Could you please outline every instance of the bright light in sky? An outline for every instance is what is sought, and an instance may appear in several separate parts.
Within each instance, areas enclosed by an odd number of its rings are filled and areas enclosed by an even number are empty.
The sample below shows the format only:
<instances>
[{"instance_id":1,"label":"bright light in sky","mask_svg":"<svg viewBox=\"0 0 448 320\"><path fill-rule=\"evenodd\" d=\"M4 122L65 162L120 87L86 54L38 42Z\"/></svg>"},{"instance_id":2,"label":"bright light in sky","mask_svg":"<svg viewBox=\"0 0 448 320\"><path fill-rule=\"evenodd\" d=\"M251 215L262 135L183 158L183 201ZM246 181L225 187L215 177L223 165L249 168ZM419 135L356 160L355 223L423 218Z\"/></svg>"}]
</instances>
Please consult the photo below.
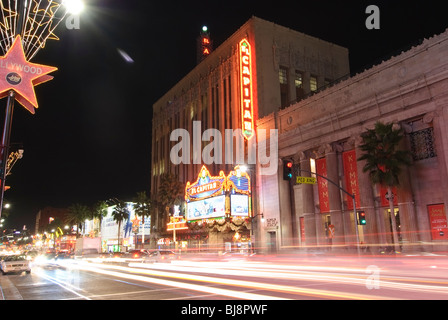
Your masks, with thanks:
<instances>
[{"instance_id":1,"label":"bright light in sky","mask_svg":"<svg viewBox=\"0 0 448 320\"><path fill-rule=\"evenodd\" d=\"M121 57L128 63L133 63L134 61L124 50L117 48L117 50Z\"/></svg>"},{"instance_id":2,"label":"bright light in sky","mask_svg":"<svg viewBox=\"0 0 448 320\"><path fill-rule=\"evenodd\" d=\"M69 14L79 14L83 11L84 7L84 4L82 0L64 0L63 3L66 7Z\"/></svg>"}]
</instances>

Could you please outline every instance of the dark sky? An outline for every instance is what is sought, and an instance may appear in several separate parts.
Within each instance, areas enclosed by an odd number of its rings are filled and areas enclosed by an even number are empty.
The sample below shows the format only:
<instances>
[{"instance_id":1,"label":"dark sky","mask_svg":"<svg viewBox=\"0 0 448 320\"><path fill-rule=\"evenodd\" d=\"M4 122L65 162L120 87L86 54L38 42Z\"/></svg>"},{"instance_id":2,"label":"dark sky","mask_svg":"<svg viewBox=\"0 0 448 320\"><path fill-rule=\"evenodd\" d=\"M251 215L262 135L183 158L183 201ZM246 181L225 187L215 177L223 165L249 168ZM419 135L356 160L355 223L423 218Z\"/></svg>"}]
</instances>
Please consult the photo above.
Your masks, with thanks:
<instances>
[{"instance_id":1,"label":"dark sky","mask_svg":"<svg viewBox=\"0 0 448 320\"><path fill-rule=\"evenodd\" d=\"M39 108L34 116L17 103L14 112L11 143L21 144L24 150L24 157L16 163L6 183L12 188L5 192L5 201L11 204L7 227L20 228L24 225L33 230L37 211L46 206L67 207L75 203L90 205L97 201L114 197L129 201L139 191L150 191L150 171L152 104L193 68L196 62L196 39L203 25L207 25L216 48L253 15L310 35L347 47L350 52L351 71L355 71L389 56L420 39L443 32L448 26L442 1L273 1L210 1L86 0L87 7L81 18L79 30L68 30L62 22L56 33L62 40L48 42L32 61L58 67L53 80L36 87ZM372 3L380 8L380 30L367 30L365 9ZM135 61L131 64L126 62L116 49L124 50ZM0 103L2 118L7 103L4 98Z\"/></svg>"}]
</instances>

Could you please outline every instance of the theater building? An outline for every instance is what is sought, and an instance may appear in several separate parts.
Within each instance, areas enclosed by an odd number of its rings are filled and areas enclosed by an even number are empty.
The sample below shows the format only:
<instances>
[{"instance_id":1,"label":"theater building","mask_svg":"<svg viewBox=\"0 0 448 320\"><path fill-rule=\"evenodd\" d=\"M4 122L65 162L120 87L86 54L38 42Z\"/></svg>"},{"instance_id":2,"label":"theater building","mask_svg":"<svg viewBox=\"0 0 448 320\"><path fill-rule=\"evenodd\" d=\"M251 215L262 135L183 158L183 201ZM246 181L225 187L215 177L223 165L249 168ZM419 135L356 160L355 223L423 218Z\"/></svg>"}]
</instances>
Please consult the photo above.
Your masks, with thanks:
<instances>
[{"instance_id":1,"label":"theater building","mask_svg":"<svg viewBox=\"0 0 448 320\"><path fill-rule=\"evenodd\" d=\"M225 150L223 145L221 152L223 156L220 162L216 156L211 163L207 163L200 151L205 149L211 140L204 135L207 129L216 129L224 135L225 129L240 130L240 134L231 138L236 140L241 137L244 145L244 153L247 157L247 140L257 139L255 126L257 119L266 117L315 92L320 88L349 73L348 49L304 34L256 17L252 17L223 43L214 49L207 47L207 56L200 58L197 66L176 84L153 105L152 160L151 195L156 198L160 185L160 176L166 173L174 173L185 186L197 180L204 164L212 177L219 176L222 170L226 176L239 164L234 156L230 161L224 161ZM174 142L170 138L175 129L184 129L188 134L188 145L192 151L187 154L182 152L183 162L173 163L170 156L174 146L180 142L180 137L174 137ZM252 179L252 217L263 214L259 209L261 200L257 195L259 186L255 163L247 171ZM165 212L159 212L153 229L160 233L166 229L167 218ZM186 215L186 199L182 199L181 214ZM207 35L206 42L211 41L213 31ZM213 150L214 156L220 152Z\"/></svg>"},{"instance_id":2,"label":"theater building","mask_svg":"<svg viewBox=\"0 0 448 320\"><path fill-rule=\"evenodd\" d=\"M304 183L304 179L283 180L281 161L277 175L261 177L259 195L263 202L259 210L264 212L265 222L260 228L260 240L265 248L318 248L328 250L344 250L356 243L356 227L361 242L373 253L378 252L378 247L386 244L393 245L388 193L382 188L371 184L368 173L363 172L364 163L356 159L360 157L361 133L373 128L376 122L392 123L405 130L405 138L402 147L412 152L413 164L404 168L399 178L400 184L394 191L394 215L397 222L398 240L402 251L437 250L447 251L448 247L448 234L446 212L448 194L448 31L441 34L425 40L419 45L365 71L320 91L308 98L258 119L257 128L278 128L278 150L280 159L294 161L295 176L311 177L309 172L315 172L326 177L337 185L328 183L318 177L316 184ZM348 196L341 189L357 194L355 206L366 213L366 225L356 225L352 198Z\"/></svg>"}]
</instances>

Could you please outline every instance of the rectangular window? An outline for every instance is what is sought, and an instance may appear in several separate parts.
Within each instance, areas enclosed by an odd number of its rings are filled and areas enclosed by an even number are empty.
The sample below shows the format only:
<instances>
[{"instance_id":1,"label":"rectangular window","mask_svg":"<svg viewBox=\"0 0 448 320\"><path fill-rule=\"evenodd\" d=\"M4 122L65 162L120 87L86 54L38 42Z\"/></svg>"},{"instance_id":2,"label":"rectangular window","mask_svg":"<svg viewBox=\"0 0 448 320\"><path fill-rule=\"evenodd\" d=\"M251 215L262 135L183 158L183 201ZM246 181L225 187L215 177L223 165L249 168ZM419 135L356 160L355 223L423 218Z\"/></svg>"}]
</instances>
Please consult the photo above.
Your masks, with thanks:
<instances>
[{"instance_id":1,"label":"rectangular window","mask_svg":"<svg viewBox=\"0 0 448 320\"><path fill-rule=\"evenodd\" d=\"M297 101L302 99L305 95L303 87L303 76L301 72L297 71L295 73L295 77L294 82L296 90L296 97Z\"/></svg>"},{"instance_id":2,"label":"rectangular window","mask_svg":"<svg viewBox=\"0 0 448 320\"><path fill-rule=\"evenodd\" d=\"M410 133L410 141L413 160L416 161L435 157L437 156L434 141L434 135L433 128L431 127L429 128Z\"/></svg>"},{"instance_id":3,"label":"rectangular window","mask_svg":"<svg viewBox=\"0 0 448 320\"><path fill-rule=\"evenodd\" d=\"M279 70L280 93L281 103L281 108L284 108L288 106L290 101L289 101L288 80L288 73L287 68L283 67L280 67Z\"/></svg>"},{"instance_id":4,"label":"rectangular window","mask_svg":"<svg viewBox=\"0 0 448 320\"><path fill-rule=\"evenodd\" d=\"M317 86L317 77L313 76L310 76L310 91L312 92L316 92L318 87Z\"/></svg>"},{"instance_id":5,"label":"rectangular window","mask_svg":"<svg viewBox=\"0 0 448 320\"><path fill-rule=\"evenodd\" d=\"M283 67L280 67L279 70L279 80L280 84L287 84L287 69Z\"/></svg>"},{"instance_id":6,"label":"rectangular window","mask_svg":"<svg viewBox=\"0 0 448 320\"><path fill-rule=\"evenodd\" d=\"M295 78L294 83L295 81L295 87L298 88L302 88L303 84L303 80L302 73L297 71L295 73Z\"/></svg>"}]
</instances>

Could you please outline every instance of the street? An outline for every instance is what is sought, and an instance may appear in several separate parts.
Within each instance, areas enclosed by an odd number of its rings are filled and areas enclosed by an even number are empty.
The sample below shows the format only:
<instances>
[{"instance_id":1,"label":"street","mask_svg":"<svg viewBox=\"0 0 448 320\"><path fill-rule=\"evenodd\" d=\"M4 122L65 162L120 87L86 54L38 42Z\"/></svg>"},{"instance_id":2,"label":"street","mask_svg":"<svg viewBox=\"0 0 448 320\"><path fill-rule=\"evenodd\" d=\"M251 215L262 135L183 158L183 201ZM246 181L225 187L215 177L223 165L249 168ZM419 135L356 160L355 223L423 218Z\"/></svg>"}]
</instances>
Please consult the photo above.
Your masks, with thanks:
<instances>
[{"instance_id":1,"label":"street","mask_svg":"<svg viewBox=\"0 0 448 320\"><path fill-rule=\"evenodd\" d=\"M113 262L106 262L99 259L85 260L62 260L57 263L34 265L31 274L10 274L0 276L3 300L235 300L288 300L318 300L322 299L339 300L349 300L428 299L433 300L448 299L448 257L436 255L418 256L385 256L377 257L298 255L279 255L267 257L231 257L227 258L184 256L180 259L165 263L147 263L117 260Z\"/></svg>"}]
</instances>

